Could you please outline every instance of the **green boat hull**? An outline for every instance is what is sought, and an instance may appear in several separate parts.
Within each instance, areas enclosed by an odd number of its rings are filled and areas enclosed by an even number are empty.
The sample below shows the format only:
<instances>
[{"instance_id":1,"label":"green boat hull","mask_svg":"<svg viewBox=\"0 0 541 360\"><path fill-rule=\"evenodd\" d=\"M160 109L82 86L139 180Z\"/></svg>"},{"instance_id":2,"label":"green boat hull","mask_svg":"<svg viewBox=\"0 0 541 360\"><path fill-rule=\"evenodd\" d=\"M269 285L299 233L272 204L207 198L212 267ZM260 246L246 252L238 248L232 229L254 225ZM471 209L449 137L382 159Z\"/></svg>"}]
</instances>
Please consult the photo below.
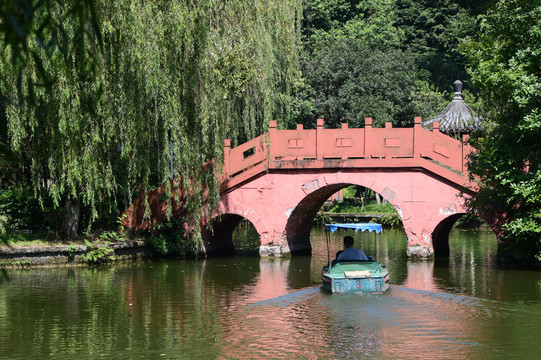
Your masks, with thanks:
<instances>
[{"instance_id":1,"label":"green boat hull","mask_svg":"<svg viewBox=\"0 0 541 360\"><path fill-rule=\"evenodd\" d=\"M330 269L324 266L322 273L323 289L333 293L339 293L356 294L360 293L373 294L379 294L383 293L389 289L389 277L388 270L376 261L342 261L338 262L336 260L332 262Z\"/></svg>"}]
</instances>

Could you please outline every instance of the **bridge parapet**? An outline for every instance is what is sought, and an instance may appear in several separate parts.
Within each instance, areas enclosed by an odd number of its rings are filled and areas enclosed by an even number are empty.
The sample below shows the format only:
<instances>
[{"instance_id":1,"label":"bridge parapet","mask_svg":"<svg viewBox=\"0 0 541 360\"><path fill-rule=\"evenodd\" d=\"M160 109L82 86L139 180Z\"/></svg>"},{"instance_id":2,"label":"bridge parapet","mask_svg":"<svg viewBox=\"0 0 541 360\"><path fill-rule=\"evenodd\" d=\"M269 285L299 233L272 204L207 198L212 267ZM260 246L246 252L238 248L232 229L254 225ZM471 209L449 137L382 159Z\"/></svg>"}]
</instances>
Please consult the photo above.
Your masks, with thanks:
<instances>
[{"instance_id":1,"label":"bridge parapet","mask_svg":"<svg viewBox=\"0 0 541 360\"><path fill-rule=\"evenodd\" d=\"M386 123L384 128L372 128L372 118L365 118L365 128L349 128L345 122L340 129L324 129L324 119L318 119L316 129L304 129L300 123L295 130L277 130L275 121L271 121L269 132L248 142L231 149L227 139L224 148L224 188L230 188L245 181L263 171L273 169L297 167L304 168L311 162L318 166L323 163L325 167L343 167L344 162L359 159L395 159L422 158L431 160L450 169L466 179L466 157L472 150L470 146L465 144L466 138L461 141L439 132L439 124L435 121L432 132L421 127L421 118L416 116L414 128L393 128L391 123Z\"/></svg>"},{"instance_id":2,"label":"bridge parapet","mask_svg":"<svg viewBox=\"0 0 541 360\"><path fill-rule=\"evenodd\" d=\"M267 161L268 159L268 147L267 142L268 138L268 134L266 134L255 138L232 149L230 145L230 140L226 139L224 142L224 174L226 178L234 177L246 170Z\"/></svg>"}]
</instances>

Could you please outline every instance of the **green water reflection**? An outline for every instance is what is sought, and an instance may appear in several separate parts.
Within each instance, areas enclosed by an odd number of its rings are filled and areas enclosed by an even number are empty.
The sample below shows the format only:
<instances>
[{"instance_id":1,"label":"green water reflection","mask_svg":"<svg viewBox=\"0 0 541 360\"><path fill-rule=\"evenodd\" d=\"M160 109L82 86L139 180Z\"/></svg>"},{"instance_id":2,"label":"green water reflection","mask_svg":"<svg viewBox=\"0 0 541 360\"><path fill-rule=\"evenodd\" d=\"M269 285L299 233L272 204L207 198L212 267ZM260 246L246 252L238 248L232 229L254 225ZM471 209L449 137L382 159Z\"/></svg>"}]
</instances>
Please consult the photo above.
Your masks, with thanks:
<instances>
[{"instance_id":1,"label":"green water reflection","mask_svg":"<svg viewBox=\"0 0 541 360\"><path fill-rule=\"evenodd\" d=\"M320 269L328 261L324 232L315 228L311 235L314 255L297 257L287 260L260 260L254 257L235 256L194 261L154 261L95 269L79 268L9 270L3 271L0 286L0 359L86 359L109 358L127 359L256 358L385 358L415 359L536 358L539 352L535 344L541 336L541 273L534 271L502 270L495 268L496 242L494 235L485 230L452 230L450 244L450 258L431 261L410 261L405 257L406 240L403 232L387 230L380 239L374 239L374 233L355 233L356 244L388 267L392 284L390 292L381 296L330 295L320 290ZM331 239L330 254L340 250L342 234L335 233ZM247 231L239 236L250 236Z\"/></svg>"}]
</instances>

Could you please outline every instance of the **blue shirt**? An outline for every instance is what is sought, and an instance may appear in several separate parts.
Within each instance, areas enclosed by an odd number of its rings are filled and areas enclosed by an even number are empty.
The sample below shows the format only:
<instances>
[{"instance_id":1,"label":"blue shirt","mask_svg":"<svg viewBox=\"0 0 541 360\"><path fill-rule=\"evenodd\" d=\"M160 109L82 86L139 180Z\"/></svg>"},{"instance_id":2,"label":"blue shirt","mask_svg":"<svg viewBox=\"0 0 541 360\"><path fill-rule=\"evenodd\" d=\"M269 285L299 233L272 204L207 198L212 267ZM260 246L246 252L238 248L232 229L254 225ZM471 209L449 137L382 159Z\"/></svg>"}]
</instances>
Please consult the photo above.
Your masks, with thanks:
<instances>
[{"instance_id":1,"label":"blue shirt","mask_svg":"<svg viewBox=\"0 0 541 360\"><path fill-rule=\"evenodd\" d=\"M368 260L368 258L365 253L361 250L357 249L353 247L350 247L346 249L337 257L337 260Z\"/></svg>"}]
</instances>

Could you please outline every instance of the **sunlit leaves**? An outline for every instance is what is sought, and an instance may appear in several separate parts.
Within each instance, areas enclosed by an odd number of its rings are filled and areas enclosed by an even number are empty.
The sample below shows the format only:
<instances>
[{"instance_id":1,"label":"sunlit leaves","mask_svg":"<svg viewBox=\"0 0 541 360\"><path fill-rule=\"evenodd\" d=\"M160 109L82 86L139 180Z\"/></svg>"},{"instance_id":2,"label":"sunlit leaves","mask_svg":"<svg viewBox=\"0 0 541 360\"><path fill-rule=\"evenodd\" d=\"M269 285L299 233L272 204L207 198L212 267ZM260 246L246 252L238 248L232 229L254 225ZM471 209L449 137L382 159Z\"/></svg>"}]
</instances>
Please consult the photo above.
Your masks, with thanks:
<instances>
[{"instance_id":1,"label":"sunlit leaves","mask_svg":"<svg viewBox=\"0 0 541 360\"><path fill-rule=\"evenodd\" d=\"M0 94L19 94L0 108L7 120L9 146L25 156L25 165L36 191L49 191L58 205L68 197L80 199L93 218L97 217L96 204L104 198L120 199L127 208L139 186L146 190L170 181L170 145L173 145L173 176L192 179L183 183L189 193L187 205L189 223L198 225L205 199L204 194L209 193L211 205L218 200L217 176L201 166L215 157L219 168L224 138L231 138L234 145L263 133L271 119L280 119L287 115L291 85L298 78L297 55L299 1L183 1L170 2L83 0L66 3L60 0L36 2L10 2L2 4L2 20L17 15L18 6L31 6L29 15L18 23L29 27L12 30L2 21L0 69L6 76L0 79Z\"/></svg>"},{"instance_id":2,"label":"sunlit leaves","mask_svg":"<svg viewBox=\"0 0 541 360\"><path fill-rule=\"evenodd\" d=\"M37 1L27 0L17 1L9 0L0 4L0 60L10 62L12 74L17 76L17 86L19 105L34 105L37 87L45 87L48 91L52 90L56 76L55 72L48 68L47 62L42 54L51 57L55 53L60 53L64 63L57 63L56 69L66 70L69 65L76 69L78 76L91 76L95 65L88 47L84 47L85 42L94 42L101 47L102 41L94 0L86 0L66 1L62 0L50 1ZM26 67L31 67L34 72L33 76L24 71ZM78 64L74 67L73 61L76 56ZM74 37L74 28L76 33Z\"/></svg>"},{"instance_id":3,"label":"sunlit leaves","mask_svg":"<svg viewBox=\"0 0 541 360\"><path fill-rule=\"evenodd\" d=\"M541 51L541 8L537 3L524 0L498 1L494 9L481 19L481 33L479 37L468 39L463 48L470 64L469 70L477 86L482 89L482 98L487 111L485 118L490 119L493 124L486 133L474 138L473 143L479 147L479 153L470 160L470 171L482 180L482 187L477 197L473 199L472 206L481 209L488 207L491 211L505 215L509 220L504 229L505 242L504 255L526 260L530 260L541 254L541 219L537 216L541 211L541 168L538 161L541 156L541 117L540 110L541 70L539 66Z\"/></svg>"}]
</instances>

